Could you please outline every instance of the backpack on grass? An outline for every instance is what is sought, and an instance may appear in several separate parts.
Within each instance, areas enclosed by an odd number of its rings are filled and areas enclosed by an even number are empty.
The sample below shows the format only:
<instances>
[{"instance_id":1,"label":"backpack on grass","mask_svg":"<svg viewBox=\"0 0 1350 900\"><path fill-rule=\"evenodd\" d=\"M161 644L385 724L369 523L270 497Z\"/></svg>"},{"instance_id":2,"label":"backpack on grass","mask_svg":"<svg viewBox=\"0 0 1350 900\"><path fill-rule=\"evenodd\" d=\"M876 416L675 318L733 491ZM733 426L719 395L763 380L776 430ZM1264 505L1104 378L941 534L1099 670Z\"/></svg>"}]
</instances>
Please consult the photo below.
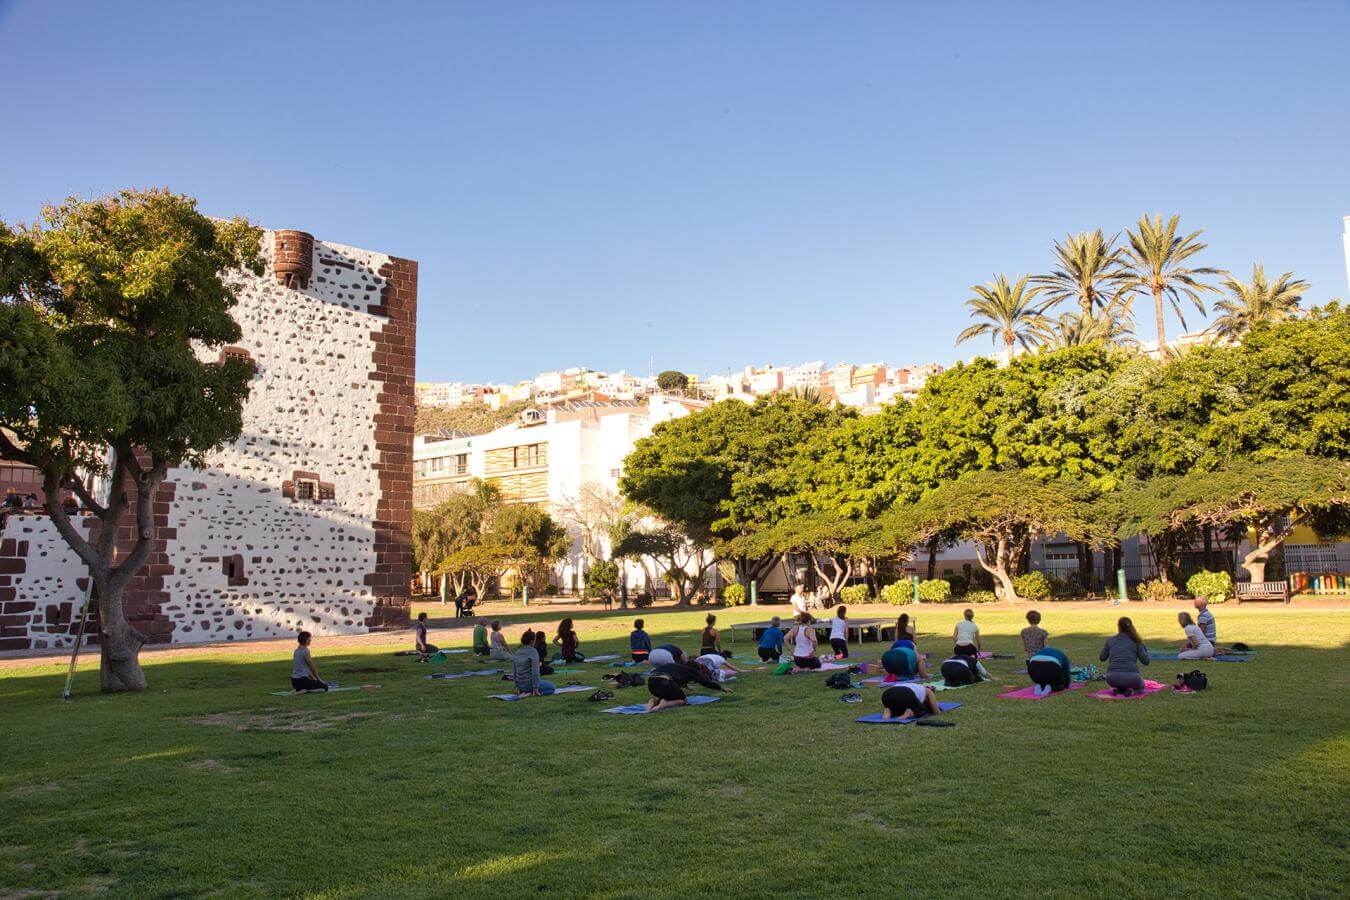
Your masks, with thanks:
<instances>
[{"instance_id":1,"label":"backpack on grass","mask_svg":"<svg viewBox=\"0 0 1350 900\"><path fill-rule=\"evenodd\" d=\"M1208 681L1206 674L1202 671L1197 669L1187 673L1178 674L1177 678L1176 687L1183 687L1196 692L1207 689Z\"/></svg>"},{"instance_id":2,"label":"backpack on grass","mask_svg":"<svg viewBox=\"0 0 1350 900\"><path fill-rule=\"evenodd\" d=\"M831 673L824 682L827 687L835 689L846 690L852 687L850 676L848 672L844 671Z\"/></svg>"}]
</instances>

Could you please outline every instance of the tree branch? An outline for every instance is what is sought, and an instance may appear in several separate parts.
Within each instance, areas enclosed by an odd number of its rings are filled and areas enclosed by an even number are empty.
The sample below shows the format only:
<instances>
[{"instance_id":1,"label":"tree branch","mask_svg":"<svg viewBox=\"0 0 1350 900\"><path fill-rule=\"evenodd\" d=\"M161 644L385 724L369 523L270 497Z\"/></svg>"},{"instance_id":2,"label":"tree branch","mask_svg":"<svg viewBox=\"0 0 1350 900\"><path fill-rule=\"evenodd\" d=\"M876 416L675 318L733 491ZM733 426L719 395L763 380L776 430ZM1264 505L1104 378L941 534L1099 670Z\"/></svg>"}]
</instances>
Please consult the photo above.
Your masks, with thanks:
<instances>
[{"instance_id":1,"label":"tree branch","mask_svg":"<svg viewBox=\"0 0 1350 900\"><path fill-rule=\"evenodd\" d=\"M108 577L109 571L106 558L83 536L72 525L65 511L60 505L57 475L47 472L44 476L44 507L57 530L88 568L91 575L102 579Z\"/></svg>"}]
</instances>

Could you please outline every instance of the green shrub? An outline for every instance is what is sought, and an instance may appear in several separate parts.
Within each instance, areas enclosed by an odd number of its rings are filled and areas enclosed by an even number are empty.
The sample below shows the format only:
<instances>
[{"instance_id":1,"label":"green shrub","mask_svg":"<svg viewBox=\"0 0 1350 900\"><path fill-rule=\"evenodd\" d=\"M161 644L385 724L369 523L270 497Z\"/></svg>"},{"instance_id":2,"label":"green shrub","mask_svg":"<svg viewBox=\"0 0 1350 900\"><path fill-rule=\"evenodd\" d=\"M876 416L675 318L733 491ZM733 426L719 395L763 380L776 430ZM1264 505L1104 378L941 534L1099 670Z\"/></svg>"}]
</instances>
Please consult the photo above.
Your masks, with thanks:
<instances>
[{"instance_id":1,"label":"green shrub","mask_svg":"<svg viewBox=\"0 0 1350 900\"><path fill-rule=\"evenodd\" d=\"M997 598L993 590L976 590L968 591L963 599L965 603L975 604L996 602Z\"/></svg>"},{"instance_id":2,"label":"green shrub","mask_svg":"<svg viewBox=\"0 0 1350 900\"><path fill-rule=\"evenodd\" d=\"M1018 596L1030 600L1042 600L1050 596L1052 591L1050 582L1043 572L1036 571L1031 571L1019 576L1014 579L1014 589Z\"/></svg>"},{"instance_id":3,"label":"green shrub","mask_svg":"<svg viewBox=\"0 0 1350 900\"><path fill-rule=\"evenodd\" d=\"M653 603L653 595L648 592L642 592L632 596L631 601L634 607L639 609L651 607Z\"/></svg>"},{"instance_id":4,"label":"green shrub","mask_svg":"<svg viewBox=\"0 0 1350 900\"><path fill-rule=\"evenodd\" d=\"M745 588L738 583L734 583L724 586L722 594L723 600L726 606L731 607L745 604L747 599Z\"/></svg>"},{"instance_id":5,"label":"green shrub","mask_svg":"<svg viewBox=\"0 0 1350 900\"><path fill-rule=\"evenodd\" d=\"M1140 583L1137 587L1137 595L1139 599L1147 601L1164 602L1174 601L1177 596L1175 585L1160 578Z\"/></svg>"},{"instance_id":6,"label":"green shrub","mask_svg":"<svg viewBox=\"0 0 1350 900\"><path fill-rule=\"evenodd\" d=\"M913 588L912 583L905 581L898 581L881 588L881 598L884 602L894 605L912 604L913 600Z\"/></svg>"},{"instance_id":7,"label":"green shrub","mask_svg":"<svg viewBox=\"0 0 1350 900\"><path fill-rule=\"evenodd\" d=\"M943 579L934 579L921 582L918 590L919 600L926 602L943 602L949 600L952 594L952 588L950 583Z\"/></svg>"},{"instance_id":8,"label":"green shrub","mask_svg":"<svg viewBox=\"0 0 1350 900\"><path fill-rule=\"evenodd\" d=\"M1231 595L1233 588L1232 577L1226 572L1216 572L1204 570L1192 575L1186 584L1187 591L1194 597L1199 598L1203 597L1211 603L1222 603Z\"/></svg>"},{"instance_id":9,"label":"green shrub","mask_svg":"<svg viewBox=\"0 0 1350 900\"><path fill-rule=\"evenodd\" d=\"M864 584L856 584L847 586L841 589L839 593L841 603L848 605L859 605L867 603L871 601L871 596L869 588Z\"/></svg>"},{"instance_id":10,"label":"green shrub","mask_svg":"<svg viewBox=\"0 0 1350 900\"><path fill-rule=\"evenodd\" d=\"M617 564L613 561L599 560L594 562L585 575L585 594L588 599L601 599L614 596L618 592L619 582L619 572Z\"/></svg>"}]
</instances>

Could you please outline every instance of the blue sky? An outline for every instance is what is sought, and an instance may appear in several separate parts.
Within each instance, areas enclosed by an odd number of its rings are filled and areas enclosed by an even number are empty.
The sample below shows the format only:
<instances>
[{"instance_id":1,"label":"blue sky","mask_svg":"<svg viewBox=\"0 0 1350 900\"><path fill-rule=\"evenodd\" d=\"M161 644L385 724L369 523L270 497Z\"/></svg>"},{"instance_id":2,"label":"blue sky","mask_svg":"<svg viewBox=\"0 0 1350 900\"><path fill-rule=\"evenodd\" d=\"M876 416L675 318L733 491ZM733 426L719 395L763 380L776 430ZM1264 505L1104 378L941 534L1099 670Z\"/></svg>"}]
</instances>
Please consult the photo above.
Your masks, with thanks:
<instances>
[{"instance_id":1,"label":"blue sky","mask_svg":"<svg viewBox=\"0 0 1350 900\"><path fill-rule=\"evenodd\" d=\"M965 319L966 287L993 275L1045 268L1052 241L1071 229L1123 229L1145 211L1181 212L1183 224L1206 229L1208 263L1248 274L1253 260L1309 279L1313 302L1348 296L1340 220L1350 213L1350 6L1347 2L1017 3L724 2L221 3L0 1L0 123L0 219L30 220L44 201L160 184L198 197L203 209L420 260L419 377L425 380L511 380L560 366L720 372L763 361L951 362L986 345L951 346Z\"/></svg>"}]
</instances>

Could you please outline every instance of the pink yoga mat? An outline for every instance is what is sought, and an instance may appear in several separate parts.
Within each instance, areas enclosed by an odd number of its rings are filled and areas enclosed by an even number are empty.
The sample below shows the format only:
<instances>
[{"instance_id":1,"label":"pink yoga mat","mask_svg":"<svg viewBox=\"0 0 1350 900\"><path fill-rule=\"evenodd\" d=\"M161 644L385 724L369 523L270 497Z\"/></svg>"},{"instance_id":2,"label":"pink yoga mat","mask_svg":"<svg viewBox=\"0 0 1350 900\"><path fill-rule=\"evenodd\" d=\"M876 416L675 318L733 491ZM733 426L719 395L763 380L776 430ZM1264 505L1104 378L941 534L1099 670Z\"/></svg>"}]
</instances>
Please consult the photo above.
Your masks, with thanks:
<instances>
[{"instance_id":1,"label":"pink yoga mat","mask_svg":"<svg viewBox=\"0 0 1350 900\"><path fill-rule=\"evenodd\" d=\"M1068 693L1064 691L1053 692L1044 696L1037 696L1035 692L1035 685L1016 690L1006 692L996 695L1000 698L1033 700L1044 699L1049 696ZM1077 682L1072 682L1069 686L1069 690L1081 689L1084 684Z\"/></svg>"},{"instance_id":2,"label":"pink yoga mat","mask_svg":"<svg viewBox=\"0 0 1350 900\"><path fill-rule=\"evenodd\" d=\"M1109 688L1087 695L1093 698L1106 700L1133 699L1149 695L1166 689L1168 685L1146 679L1144 690L1133 693L1128 696L1120 694Z\"/></svg>"}]
</instances>

